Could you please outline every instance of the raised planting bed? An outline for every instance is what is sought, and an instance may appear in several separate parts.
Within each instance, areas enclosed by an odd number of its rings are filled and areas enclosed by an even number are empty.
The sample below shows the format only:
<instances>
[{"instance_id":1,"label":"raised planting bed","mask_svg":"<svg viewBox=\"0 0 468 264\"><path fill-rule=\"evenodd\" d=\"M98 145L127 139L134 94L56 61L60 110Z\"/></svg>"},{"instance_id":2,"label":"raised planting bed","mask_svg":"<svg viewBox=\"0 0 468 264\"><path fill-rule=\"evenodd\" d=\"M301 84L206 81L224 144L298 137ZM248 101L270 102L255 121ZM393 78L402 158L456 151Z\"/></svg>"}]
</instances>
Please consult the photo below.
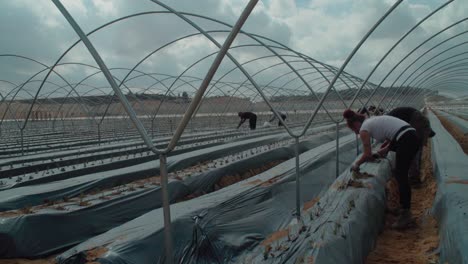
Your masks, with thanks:
<instances>
[{"instance_id":1,"label":"raised planting bed","mask_svg":"<svg viewBox=\"0 0 468 264\"><path fill-rule=\"evenodd\" d=\"M468 263L468 176L466 172L468 169L468 157L457 143L450 133L446 131L439 120L432 113L429 116L433 130L438 134L432 140L433 159L435 170L435 174L438 187L433 209L439 225L440 251L439 263Z\"/></svg>"},{"instance_id":2,"label":"raised planting bed","mask_svg":"<svg viewBox=\"0 0 468 264\"><path fill-rule=\"evenodd\" d=\"M439 113L441 112L435 112L435 113L443 126L452 136L456 141L465 153L466 154L468 154L468 134L464 134L462 130L448 118L447 119L448 114L442 115Z\"/></svg>"},{"instance_id":3,"label":"raised planting bed","mask_svg":"<svg viewBox=\"0 0 468 264\"><path fill-rule=\"evenodd\" d=\"M159 177L153 177L108 189L81 195L75 198L65 197L64 201L48 201L44 204L33 207L25 207L19 210L0 213L6 218L0 228L0 233L9 239L7 244L16 250L5 253L7 257L38 257L49 254L57 250L77 243L98 234L138 216L152 209L159 208L162 204L159 183ZM278 144L277 148L269 146L264 153L257 149L250 149L245 152L256 151L253 155L242 154L245 158L238 161L234 155L210 161L210 164L220 164L216 167L211 167L208 173L198 173L199 170L205 171L209 167L208 163L198 165L178 172L172 176L177 179L169 182L171 201L190 199L201 194L192 192L198 188L205 190L203 193L222 187L221 184L234 183L243 178L236 177L236 173L244 176L243 177L254 176L256 172L267 169L283 160L288 159L294 156L294 150L290 147L283 147ZM325 140L332 141L333 135L312 136L308 141L301 142L300 151L302 152L320 144ZM58 234L39 245L35 244L31 245L39 237L44 236L51 232ZM265 162L275 160L266 168L258 166L258 162ZM230 160L230 162L223 164L226 160ZM39 225L42 229L36 229ZM79 232L70 230L81 230Z\"/></svg>"},{"instance_id":4,"label":"raised planting bed","mask_svg":"<svg viewBox=\"0 0 468 264\"><path fill-rule=\"evenodd\" d=\"M443 111L444 112L441 111L437 113L441 116L442 116L447 119L451 122L458 127L459 130L465 135L467 135L468 133L468 121L464 119L457 116L456 114Z\"/></svg>"},{"instance_id":5,"label":"raised planting bed","mask_svg":"<svg viewBox=\"0 0 468 264\"><path fill-rule=\"evenodd\" d=\"M129 138L126 141L114 142L110 144L84 147L77 149L57 151L45 153L24 156L4 159L0 160L0 165L4 171L8 171L12 167L25 170L27 168L46 162L50 159L53 162L60 162L62 158L64 161L68 157L90 155L87 159L92 159L92 154L96 154L96 152L102 152L112 154L120 152L131 154L138 152L145 151L148 149L140 138L133 139ZM210 134L206 133L193 135L190 137L185 136L181 138L181 143L193 143L211 138L216 138L229 137L229 135L242 135L238 132L236 133L229 133L218 135L218 133L212 133ZM171 137L161 137L153 140L153 143L158 144L167 144Z\"/></svg>"},{"instance_id":6,"label":"raised planting bed","mask_svg":"<svg viewBox=\"0 0 468 264\"><path fill-rule=\"evenodd\" d=\"M293 158L260 174L217 191L186 201L171 205L172 230L174 241L174 255L176 263L225 263L261 241L268 234L290 222L294 218L295 162ZM164 263L163 230L163 209L157 209L82 243L57 257L59 263L79 263L97 251L102 252L87 260L102 263ZM335 178L334 172L335 142L329 142L300 155L302 199L307 201L316 197L332 183ZM351 162L355 156L355 136L351 135L340 139L343 161Z\"/></svg>"},{"instance_id":7,"label":"raised planting bed","mask_svg":"<svg viewBox=\"0 0 468 264\"><path fill-rule=\"evenodd\" d=\"M99 172L51 183L34 186L27 186L4 190L0 194L0 211L15 209L40 204L46 199L51 201L58 200L65 196L72 197L96 188L106 188L159 174L159 160L156 160L112 170ZM248 147L260 146L270 144L280 140L287 140L286 134L267 136L246 140L240 142L230 143L180 154L169 157L167 161L169 171L174 171L197 164L197 163L232 154Z\"/></svg>"},{"instance_id":8,"label":"raised planting bed","mask_svg":"<svg viewBox=\"0 0 468 264\"><path fill-rule=\"evenodd\" d=\"M130 166L150 161L155 159L154 155L144 146L139 142L137 143L132 142L128 143L106 146L102 148L96 147L74 151L69 151L51 155L37 155L25 159L29 162L14 165L11 160L3 161L3 166L4 172L0 178L0 189L5 189L42 183L71 178L93 173ZM223 144L223 143L255 138L255 135L245 136L238 132L221 135L220 134L197 136L196 138L186 138L180 141L176 149L169 154L169 156ZM160 139L155 142L157 147L161 148L166 146L168 138L164 139ZM263 134L266 135L276 134L273 130Z\"/></svg>"},{"instance_id":9,"label":"raised planting bed","mask_svg":"<svg viewBox=\"0 0 468 264\"><path fill-rule=\"evenodd\" d=\"M390 160L383 159L378 163L367 163L361 166L361 172L366 172L366 176L356 177L347 168L320 199L311 200L311 206L304 208L302 222L294 221L270 233L268 237L250 252L247 252L237 259L234 263L322 263L365 263L365 259L376 243L377 237L384 223L385 199L385 183L391 176Z\"/></svg>"},{"instance_id":10,"label":"raised planting bed","mask_svg":"<svg viewBox=\"0 0 468 264\"><path fill-rule=\"evenodd\" d=\"M85 162L87 166L94 162L93 169L95 173L102 159L119 160L132 158L135 161L122 164L124 166L146 161L145 159L134 159L138 156L147 156L148 149L140 139L130 141L105 145L82 148L71 150L37 154L0 160L0 169L2 172L0 179L16 176L9 181L13 186L17 182L26 182L30 178L34 179L46 175L60 173L66 171L73 171L73 177L79 176L88 173L89 170L82 170ZM187 148L193 150L199 148L204 144L212 146L216 144L244 139L253 138L259 135L271 135L279 132L272 130L246 136L242 133L236 131L224 133L200 133L185 135L178 143L175 153L180 153L180 149ZM170 137L164 137L153 140L154 144L159 148L166 147ZM118 168L118 164L113 164L114 168ZM52 169L58 169L58 172L50 171ZM70 177L70 173L64 173ZM101 168L101 170L106 170L106 168ZM9 186L3 186L4 189ZM175 155L171 152L170 155Z\"/></svg>"}]
</instances>

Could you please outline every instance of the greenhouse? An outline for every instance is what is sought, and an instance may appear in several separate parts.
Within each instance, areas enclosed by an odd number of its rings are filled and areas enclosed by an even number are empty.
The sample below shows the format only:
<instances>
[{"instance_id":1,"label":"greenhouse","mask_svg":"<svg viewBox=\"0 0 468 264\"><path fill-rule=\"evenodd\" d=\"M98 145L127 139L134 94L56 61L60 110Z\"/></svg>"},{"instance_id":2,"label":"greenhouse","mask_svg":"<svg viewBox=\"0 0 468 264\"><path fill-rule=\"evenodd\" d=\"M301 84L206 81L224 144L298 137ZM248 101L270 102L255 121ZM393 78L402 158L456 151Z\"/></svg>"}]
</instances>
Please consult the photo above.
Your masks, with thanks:
<instances>
[{"instance_id":1,"label":"greenhouse","mask_svg":"<svg viewBox=\"0 0 468 264\"><path fill-rule=\"evenodd\" d=\"M42 0L5 2L1 5L0 83L0 264L158 263L468 263L468 177L462 172L468 168L468 52L467 1L370 0L318 1L292 0L180 1ZM424 142L417 125L407 120L387 139L391 152L385 154L377 132L371 133L370 120L385 120L384 127L397 122L392 110L410 108L419 114L432 134ZM404 228L397 227L404 209L413 216ZM402 144L405 133L414 133L416 141ZM357 132L353 128L357 121L346 114L351 110L361 121ZM399 208L408 192L411 208ZM414 142L415 155L401 157ZM403 177L400 172L405 159L409 161Z\"/></svg>"}]
</instances>

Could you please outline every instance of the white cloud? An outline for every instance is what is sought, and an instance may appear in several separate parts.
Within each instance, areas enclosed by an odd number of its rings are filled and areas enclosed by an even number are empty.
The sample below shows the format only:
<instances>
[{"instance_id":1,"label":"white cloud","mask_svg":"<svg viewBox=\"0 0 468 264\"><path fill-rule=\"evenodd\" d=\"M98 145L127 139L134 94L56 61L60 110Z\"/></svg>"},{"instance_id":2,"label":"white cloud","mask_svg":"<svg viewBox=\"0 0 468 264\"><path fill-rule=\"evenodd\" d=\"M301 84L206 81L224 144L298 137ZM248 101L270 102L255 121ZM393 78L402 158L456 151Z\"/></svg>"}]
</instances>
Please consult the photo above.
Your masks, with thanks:
<instances>
[{"instance_id":1,"label":"white cloud","mask_svg":"<svg viewBox=\"0 0 468 264\"><path fill-rule=\"evenodd\" d=\"M297 10L296 5L294 0L271 0L269 9L269 13L274 17L287 17L294 16L297 12Z\"/></svg>"},{"instance_id":2,"label":"white cloud","mask_svg":"<svg viewBox=\"0 0 468 264\"><path fill-rule=\"evenodd\" d=\"M114 1L110 0L93 0L93 4L97 10L97 14L100 16L106 17L107 16L115 16L119 14L118 8L114 3Z\"/></svg>"},{"instance_id":3,"label":"white cloud","mask_svg":"<svg viewBox=\"0 0 468 264\"><path fill-rule=\"evenodd\" d=\"M243 30L273 39L315 59L339 67L354 47L375 22L388 10L395 0L314 0L299 3L293 0L266 0L259 2L244 26ZM150 52L175 39L194 32L193 27L172 15L148 15L117 23L102 30L90 37L109 67L131 67ZM27 21L21 20L27 26L22 28L20 38L15 42L15 36L1 44L3 50L14 53L19 45L34 58L47 58L47 63L56 59L77 37L52 2L47 0L15 0L0 5L13 6L18 14L32 14ZM408 0L399 6L362 47L346 70L361 77L366 77L370 70L383 55L406 31L440 4L438 1L424 1ZM115 18L138 12L163 9L150 1L114 0L61 0L83 29L87 32ZM151 57L145 64L140 67L151 72L179 73L186 67L210 52L217 50L204 36L198 36L174 44ZM386 70L396 63L413 47L431 34L453 22L466 16L464 11L468 9L468 1L456 1L425 24L393 52L383 65ZM163 2L178 10L201 14L234 24L249 0L167 0ZM233 53L239 61L243 62L269 53L256 48L243 48ZM65 61L79 61L95 63L84 48L75 48ZM204 29L226 29L226 27L199 19L192 19ZM263 67L269 63L269 59L248 65L249 70L255 72L254 67ZM239 37L235 44L255 42L245 37ZM203 75L205 69L201 66L190 73ZM467 27L465 23L449 34ZM31 44L25 44L24 36L28 36ZM36 47L29 49L23 47L34 43ZM221 66L221 70L229 69L232 65ZM72 75L73 71L68 68L65 74ZM4 21L3 26L8 27L8 21ZM90 69L83 69L83 76ZM270 76L274 76L274 71L269 71ZM224 37L218 37L221 44ZM21 43L16 46L10 43Z\"/></svg>"}]
</instances>

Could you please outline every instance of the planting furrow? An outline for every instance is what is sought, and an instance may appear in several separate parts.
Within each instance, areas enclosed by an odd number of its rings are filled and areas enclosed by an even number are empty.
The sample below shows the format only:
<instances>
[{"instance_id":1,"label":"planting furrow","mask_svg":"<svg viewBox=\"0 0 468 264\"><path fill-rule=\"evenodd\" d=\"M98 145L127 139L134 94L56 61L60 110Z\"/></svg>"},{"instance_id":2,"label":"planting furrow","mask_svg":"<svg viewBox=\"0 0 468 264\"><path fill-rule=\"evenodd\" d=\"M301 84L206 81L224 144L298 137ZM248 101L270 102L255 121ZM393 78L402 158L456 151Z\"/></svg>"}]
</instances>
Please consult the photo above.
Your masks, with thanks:
<instances>
[{"instance_id":1,"label":"planting furrow","mask_svg":"<svg viewBox=\"0 0 468 264\"><path fill-rule=\"evenodd\" d=\"M0 194L0 211L16 209L26 206L41 204L44 199L53 200L60 199L65 196L71 197L98 187L103 188L125 183L159 174L159 160L155 160L139 164L118 169L99 172L51 183L43 184L36 186L27 186L4 190ZM172 156L168 158L168 167L169 171L174 171L197 164L197 163L233 154L247 147L253 147L265 145L284 139L289 138L285 133L278 135L265 136L237 142L230 143L180 154ZM316 130L325 130L329 127L323 127Z\"/></svg>"},{"instance_id":2,"label":"planting furrow","mask_svg":"<svg viewBox=\"0 0 468 264\"><path fill-rule=\"evenodd\" d=\"M439 120L431 112L429 116L432 128L438 135L432 139L433 159L437 184L437 193L433 208L434 213L438 223L440 241L439 245L440 251L439 263L468 263L468 227L468 193L467 191L468 177L465 172L468 168L468 157L463 151L449 132L444 128Z\"/></svg>"},{"instance_id":3,"label":"planting furrow","mask_svg":"<svg viewBox=\"0 0 468 264\"><path fill-rule=\"evenodd\" d=\"M175 251L174 256L178 262L219 262L224 263L262 240L265 234L289 222L293 218L295 179L295 159L293 158L260 174L222 189L194 199L172 205L171 212ZM102 249L103 253L90 260L106 263L164 263L163 231L162 209L157 209L78 245L58 257L59 263L77 263L83 260L93 251ZM330 142L300 154L300 162L303 190L302 199L307 200L319 195L334 179L334 154L335 142ZM340 139L343 158L349 162L354 159L354 134Z\"/></svg>"},{"instance_id":4,"label":"planting furrow","mask_svg":"<svg viewBox=\"0 0 468 264\"><path fill-rule=\"evenodd\" d=\"M49 253L61 246L71 245L80 239L87 238L105 231L113 227L118 223L122 223L138 216L150 210L161 207L161 197L159 185L159 178L158 176L107 189L74 198L66 197L65 201L47 201L44 205L33 207L25 207L18 211L3 212L3 216L8 216L6 223L17 226L25 225L21 230L31 230L29 218L35 219L34 223L39 224L43 221L57 221L61 224L50 226L60 226L62 231L53 240L36 247L33 252L27 242L20 245L16 244L15 248L22 248L11 256L35 257ZM259 148L248 149L236 155L231 155L207 162L172 174L170 178L177 179L169 181L171 200L186 200L202 194L193 191L198 189L205 193L218 189L227 183L233 184L245 177L254 176L256 172L261 172L281 161L294 157L294 148L284 146L293 142L289 139L282 144L278 142ZM309 141L302 142L300 148L301 153L325 141L333 140L333 134L325 135L311 136ZM10 226L6 224L1 228L18 242L17 237L41 237L43 232L48 232L46 228L30 233L23 233L17 236L13 233L8 232ZM68 228L75 230L78 219L67 224L70 215L84 220L80 224L80 230L89 230L89 232L82 232L78 235L74 232L67 232ZM95 214L99 214L100 224L89 220L95 218ZM257 167L260 161L262 164L270 162L269 166L262 168ZM212 168L208 172L198 173L208 168ZM244 157L243 161L237 158ZM273 164L270 160L276 160ZM25 255L25 251L30 252Z\"/></svg>"},{"instance_id":5,"label":"planting furrow","mask_svg":"<svg viewBox=\"0 0 468 264\"><path fill-rule=\"evenodd\" d=\"M460 129L460 130L464 135L468 134L468 121L459 117L452 113L446 112L445 111L441 112L439 110L438 114L441 115L449 120Z\"/></svg>"}]
</instances>

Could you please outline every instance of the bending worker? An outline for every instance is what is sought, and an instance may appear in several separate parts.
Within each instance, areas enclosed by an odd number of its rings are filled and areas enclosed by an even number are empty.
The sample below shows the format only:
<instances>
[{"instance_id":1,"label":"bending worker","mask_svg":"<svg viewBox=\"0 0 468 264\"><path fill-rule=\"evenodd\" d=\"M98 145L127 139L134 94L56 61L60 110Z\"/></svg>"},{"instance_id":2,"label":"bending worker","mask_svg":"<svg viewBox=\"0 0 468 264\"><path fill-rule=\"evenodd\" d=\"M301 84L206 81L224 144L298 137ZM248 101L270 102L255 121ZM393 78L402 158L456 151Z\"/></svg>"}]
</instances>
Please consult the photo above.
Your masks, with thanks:
<instances>
[{"instance_id":1,"label":"bending worker","mask_svg":"<svg viewBox=\"0 0 468 264\"><path fill-rule=\"evenodd\" d=\"M411 162L415 156L419 148L419 142L416 135L415 129L403 120L390 116L376 116L368 118L349 109L344 111L343 116L346 119L348 127L357 134L359 134L363 145L363 153L359 159L352 165L351 170L358 171L361 164L367 161L372 161L374 155L372 153L370 138L374 138L379 142L385 142L377 153L377 156L385 157L390 150L396 152L396 166L395 171L399 189L401 210L398 220L393 225L394 228L403 228L408 226L412 220L410 208L411 202L411 189L408 179L408 173Z\"/></svg>"},{"instance_id":2,"label":"bending worker","mask_svg":"<svg viewBox=\"0 0 468 264\"><path fill-rule=\"evenodd\" d=\"M257 115L251 112L238 112L238 115L241 119L237 127L237 130L248 118L249 120L249 126L251 130L255 130L256 128Z\"/></svg>"},{"instance_id":3,"label":"bending worker","mask_svg":"<svg viewBox=\"0 0 468 264\"><path fill-rule=\"evenodd\" d=\"M397 107L389 112L387 115L396 117L408 123L415 128L418 137L420 141L421 146L426 146L427 144L428 138L435 136L435 132L431 128L429 120L418 110L414 108L410 107Z\"/></svg>"},{"instance_id":4,"label":"bending worker","mask_svg":"<svg viewBox=\"0 0 468 264\"><path fill-rule=\"evenodd\" d=\"M416 130L416 134L419 140L420 148L416 155L410 168L409 175L409 179L411 184L415 184L417 185L421 183L419 175L420 171L420 163L422 151L421 152L422 147L427 145L428 139L434 137L435 133L431 128L429 120L418 110L414 108L410 107L397 107L386 114L392 116L393 116L402 120L410 124Z\"/></svg>"},{"instance_id":5,"label":"bending worker","mask_svg":"<svg viewBox=\"0 0 468 264\"><path fill-rule=\"evenodd\" d=\"M287 117L286 113L279 111L278 112L280 116L284 123L284 121L285 121ZM271 122L270 123L276 119L276 114L275 116L274 112L272 118L267 122ZM282 126L283 125L279 119L278 124L278 126Z\"/></svg>"}]
</instances>

